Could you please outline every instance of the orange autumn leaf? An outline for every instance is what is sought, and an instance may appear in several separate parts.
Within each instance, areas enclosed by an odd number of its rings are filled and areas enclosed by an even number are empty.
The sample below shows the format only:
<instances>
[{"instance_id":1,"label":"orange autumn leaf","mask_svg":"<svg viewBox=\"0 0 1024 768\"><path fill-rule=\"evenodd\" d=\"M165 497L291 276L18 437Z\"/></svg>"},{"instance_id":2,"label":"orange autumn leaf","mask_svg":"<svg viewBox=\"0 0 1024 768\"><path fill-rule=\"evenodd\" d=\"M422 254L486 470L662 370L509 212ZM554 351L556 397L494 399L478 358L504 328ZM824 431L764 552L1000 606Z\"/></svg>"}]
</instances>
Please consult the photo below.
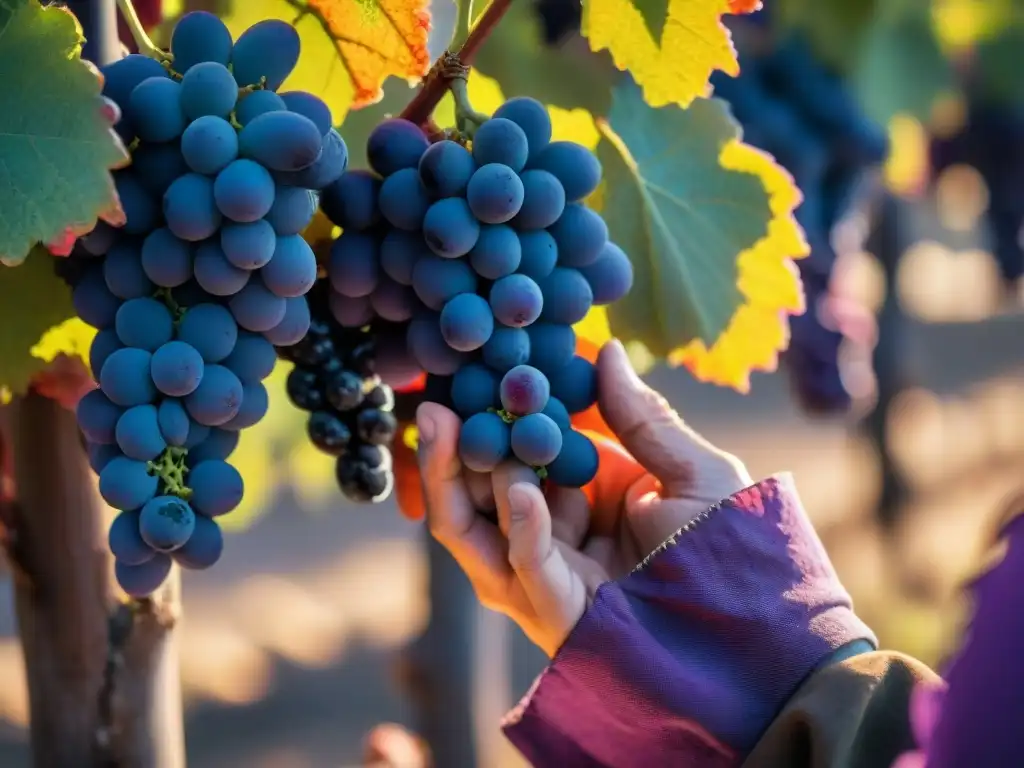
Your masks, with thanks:
<instances>
[{"instance_id":1,"label":"orange autumn leaf","mask_svg":"<svg viewBox=\"0 0 1024 768\"><path fill-rule=\"evenodd\" d=\"M763 5L761 0L729 0L729 13L734 15L745 14L750 14L762 9Z\"/></svg>"},{"instance_id":2,"label":"orange autumn leaf","mask_svg":"<svg viewBox=\"0 0 1024 768\"><path fill-rule=\"evenodd\" d=\"M427 48L430 25L429 0L307 0L306 9L318 17L333 40L337 54L347 71L354 90L353 107L357 108L375 102L382 96L382 84L390 76L411 80L423 77L430 68L430 56Z\"/></svg>"}]
</instances>

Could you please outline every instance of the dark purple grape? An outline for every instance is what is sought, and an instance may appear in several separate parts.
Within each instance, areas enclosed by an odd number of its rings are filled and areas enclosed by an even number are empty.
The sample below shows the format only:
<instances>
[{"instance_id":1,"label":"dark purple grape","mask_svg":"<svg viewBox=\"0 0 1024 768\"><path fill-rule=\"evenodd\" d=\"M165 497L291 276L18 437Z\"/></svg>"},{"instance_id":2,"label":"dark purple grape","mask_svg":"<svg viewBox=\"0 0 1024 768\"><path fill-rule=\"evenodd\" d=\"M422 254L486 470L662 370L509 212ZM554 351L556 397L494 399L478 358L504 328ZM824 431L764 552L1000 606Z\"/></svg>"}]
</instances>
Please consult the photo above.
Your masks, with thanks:
<instances>
[{"instance_id":1,"label":"dark purple grape","mask_svg":"<svg viewBox=\"0 0 1024 768\"><path fill-rule=\"evenodd\" d=\"M328 401L337 411L344 412L350 411L358 407L364 401L363 379L352 371L342 370L329 378L324 385L324 391Z\"/></svg>"},{"instance_id":2,"label":"dark purple grape","mask_svg":"<svg viewBox=\"0 0 1024 768\"><path fill-rule=\"evenodd\" d=\"M339 456L345 452L348 447L352 437L351 431L347 425L333 413L323 411L319 411L312 414L307 424L307 431L310 439L316 448L329 455Z\"/></svg>"},{"instance_id":3,"label":"dark purple grape","mask_svg":"<svg viewBox=\"0 0 1024 768\"><path fill-rule=\"evenodd\" d=\"M371 407L384 411L389 411L393 410L395 403L394 395L390 387L382 385L378 385L366 395L366 403Z\"/></svg>"},{"instance_id":4,"label":"dark purple grape","mask_svg":"<svg viewBox=\"0 0 1024 768\"><path fill-rule=\"evenodd\" d=\"M297 367L290 372L286 384L286 391L289 398L294 405L303 410L311 411L321 409L324 405L324 394L317 376L313 371Z\"/></svg>"},{"instance_id":5,"label":"dark purple grape","mask_svg":"<svg viewBox=\"0 0 1024 768\"><path fill-rule=\"evenodd\" d=\"M336 475L339 486L342 492L349 500L359 503L365 503L381 500L391 487L391 479L385 470L372 468L364 462L347 456L343 456L338 459L336 470Z\"/></svg>"},{"instance_id":6,"label":"dark purple grape","mask_svg":"<svg viewBox=\"0 0 1024 768\"><path fill-rule=\"evenodd\" d=\"M375 445L384 445L389 443L393 440L398 428L397 419L389 412L376 409L364 409L357 414L356 421L357 429L360 439L367 443Z\"/></svg>"},{"instance_id":7,"label":"dark purple grape","mask_svg":"<svg viewBox=\"0 0 1024 768\"><path fill-rule=\"evenodd\" d=\"M350 369L363 376L368 378L374 376L376 372L375 357L375 344L371 341L366 341L353 348L347 357L347 361Z\"/></svg>"}]
</instances>

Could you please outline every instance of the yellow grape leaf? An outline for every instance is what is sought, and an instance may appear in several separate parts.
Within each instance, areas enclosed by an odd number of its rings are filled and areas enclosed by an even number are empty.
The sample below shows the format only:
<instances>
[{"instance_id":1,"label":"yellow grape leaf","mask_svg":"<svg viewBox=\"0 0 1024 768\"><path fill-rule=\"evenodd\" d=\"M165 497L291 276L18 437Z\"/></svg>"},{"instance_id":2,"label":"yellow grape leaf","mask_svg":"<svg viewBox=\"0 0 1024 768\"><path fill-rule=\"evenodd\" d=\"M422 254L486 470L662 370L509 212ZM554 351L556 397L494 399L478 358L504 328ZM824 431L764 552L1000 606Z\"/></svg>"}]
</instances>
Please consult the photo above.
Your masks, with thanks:
<instances>
[{"instance_id":1,"label":"yellow grape leaf","mask_svg":"<svg viewBox=\"0 0 1024 768\"><path fill-rule=\"evenodd\" d=\"M655 39L636 0L585 0L582 29L594 51L608 49L617 68L630 73L643 90L644 98L649 105L657 107L675 103L684 106L710 92L709 78L716 69L735 77L740 70L729 32L722 23L721 16L729 12L729 0L670 0L661 39Z\"/></svg>"},{"instance_id":2,"label":"yellow grape leaf","mask_svg":"<svg viewBox=\"0 0 1024 768\"><path fill-rule=\"evenodd\" d=\"M739 130L722 101L700 99L684 110L674 106L653 109L645 104L635 84L617 87L608 121L598 121L603 136L597 150L605 172L605 182L598 198L612 238L630 257L634 266L634 287L629 295L607 309L610 331L625 342L639 342L674 365L685 364L699 379L747 391L751 370L771 370L788 341L787 315L803 311L802 287L792 259L806 255L809 249L791 213L802 199L790 177L767 155L738 141Z\"/></svg>"},{"instance_id":3,"label":"yellow grape leaf","mask_svg":"<svg viewBox=\"0 0 1024 768\"><path fill-rule=\"evenodd\" d=\"M430 23L428 0L233 0L230 10L221 17L235 38L255 23L265 19L279 19L292 23L300 35L302 51L298 65L280 90L304 90L319 96L331 108L335 123L339 125L349 110L374 103L382 96L382 85L389 75L412 81L422 78L429 70L430 58L427 46Z\"/></svg>"}]
</instances>

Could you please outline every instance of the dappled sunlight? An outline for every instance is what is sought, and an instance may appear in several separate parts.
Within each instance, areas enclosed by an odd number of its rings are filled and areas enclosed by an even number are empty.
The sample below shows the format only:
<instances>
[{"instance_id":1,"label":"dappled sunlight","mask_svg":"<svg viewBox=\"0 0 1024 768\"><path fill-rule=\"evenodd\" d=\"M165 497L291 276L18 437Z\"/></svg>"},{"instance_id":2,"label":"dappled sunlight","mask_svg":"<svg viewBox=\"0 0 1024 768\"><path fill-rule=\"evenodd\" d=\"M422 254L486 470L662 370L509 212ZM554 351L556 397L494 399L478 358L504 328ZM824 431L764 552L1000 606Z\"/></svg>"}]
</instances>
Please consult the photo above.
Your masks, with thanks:
<instances>
[{"instance_id":1,"label":"dappled sunlight","mask_svg":"<svg viewBox=\"0 0 1024 768\"><path fill-rule=\"evenodd\" d=\"M263 698L269 689L272 676L272 658L251 639L227 626L214 624L191 618L181 628L179 641L183 689L187 699L209 699L222 704L239 705L250 704Z\"/></svg>"}]
</instances>

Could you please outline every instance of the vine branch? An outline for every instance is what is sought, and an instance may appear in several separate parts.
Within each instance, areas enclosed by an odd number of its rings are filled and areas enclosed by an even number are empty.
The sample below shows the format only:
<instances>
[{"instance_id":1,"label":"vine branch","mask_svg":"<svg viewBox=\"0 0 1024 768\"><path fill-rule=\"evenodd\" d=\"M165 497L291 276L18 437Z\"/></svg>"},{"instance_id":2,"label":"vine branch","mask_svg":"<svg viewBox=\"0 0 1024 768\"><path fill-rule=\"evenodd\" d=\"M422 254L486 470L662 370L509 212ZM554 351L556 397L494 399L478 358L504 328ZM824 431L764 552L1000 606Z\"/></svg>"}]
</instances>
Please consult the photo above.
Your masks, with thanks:
<instances>
[{"instance_id":1,"label":"vine branch","mask_svg":"<svg viewBox=\"0 0 1024 768\"><path fill-rule=\"evenodd\" d=\"M450 63L453 55L463 67L470 67L477 52L512 5L513 0L493 0L470 31L462 47L454 54L447 52L436 62L426 77L420 90L399 116L418 125L423 125L429 121L434 110L454 81L451 76ZM450 74L445 74L446 68Z\"/></svg>"},{"instance_id":2,"label":"vine branch","mask_svg":"<svg viewBox=\"0 0 1024 768\"><path fill-rule=\"evenodd\" d=\"M137 13L131 0L116 0L117 7L129 30L140 54L144 55L166 64L171 62L173 58L169 53L162 50L152 41L145 29Z\"/></svg>"}]
</instances>

